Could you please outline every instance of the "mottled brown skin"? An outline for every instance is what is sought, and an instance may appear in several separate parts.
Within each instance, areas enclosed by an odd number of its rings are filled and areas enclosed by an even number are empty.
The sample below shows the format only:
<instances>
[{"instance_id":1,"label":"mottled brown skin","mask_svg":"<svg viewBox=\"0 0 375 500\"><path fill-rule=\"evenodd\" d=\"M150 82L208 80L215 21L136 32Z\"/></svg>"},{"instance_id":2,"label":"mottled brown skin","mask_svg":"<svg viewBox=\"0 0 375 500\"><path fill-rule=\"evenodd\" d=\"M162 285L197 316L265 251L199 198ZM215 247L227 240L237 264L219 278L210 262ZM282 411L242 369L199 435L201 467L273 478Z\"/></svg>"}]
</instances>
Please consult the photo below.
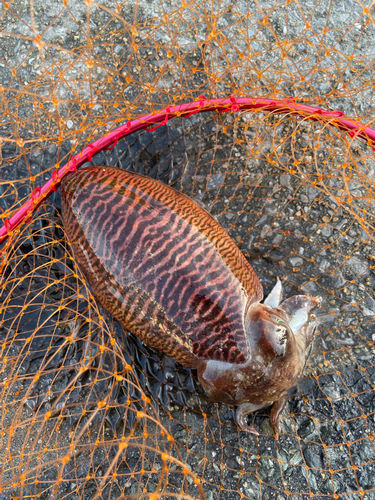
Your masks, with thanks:
<instances>
[{"instance_id":1,"label":"mottled brown skin","mask_svg":"<svg viewBox=\"0 0 375 500\"><path fill-rule=\"evenodd\" d=\"M291 315L288 314L288 310L296 311L305 310L309 319L312 310L318 305L315 300L305 296L296 296L288 299L278 307L270 307L264 304L255 303L250 306L245 321L245 327L249 335L250 350L251 354L247 362L241 365L224 364L214 361L201 361L198 365L198 375L201 383L212 400L224 402L230 404L240 405L237 410L237 421L243 429L257 434L254 428L246 426L246 416L252 412L267 406L273 405L271 411L271 422L277 435L280 431L280 421L281 413L288 400L287 391L297 383L301 377L310 348L315 325L308 320L295 335L288 325Z\"/></svg>"},{"instance_id":2,"label":"mottled brown skin","mask_svg":"<svg viewBox=\"0 0 375 500\"><path fill-rule=\"evenodd\" d=\"M237 405L237 422L243 430L258 433L247 424L248 413L272 404L271 421L278 434L280 414L287 401L287 390L295 385L301 376L310 347L314 328L310 315L318 302L306 296L295 296L280 304L281 282L277 284L263 305L259 302L263 299L262 286L253 270L228 234L209 214L190 198L159 182L143 176L111 167L91 167L76 172L63 181L62 192L64 224L76 258L99 301L127 328L148 344L164 352L185 366L197 369L199 380L212 400Z\"/></svg>"}]
</instances>

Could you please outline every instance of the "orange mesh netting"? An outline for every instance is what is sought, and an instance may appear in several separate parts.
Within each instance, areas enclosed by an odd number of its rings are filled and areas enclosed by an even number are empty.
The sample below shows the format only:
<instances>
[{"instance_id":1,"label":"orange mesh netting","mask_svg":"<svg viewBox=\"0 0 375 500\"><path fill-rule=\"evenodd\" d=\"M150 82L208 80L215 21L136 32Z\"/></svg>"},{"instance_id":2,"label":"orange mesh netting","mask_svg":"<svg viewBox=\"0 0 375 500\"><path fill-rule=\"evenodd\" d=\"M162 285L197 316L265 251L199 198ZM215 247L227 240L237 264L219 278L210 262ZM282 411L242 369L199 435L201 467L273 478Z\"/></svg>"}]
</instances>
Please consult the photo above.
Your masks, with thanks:
<instances>
[{"instance_id":1,"label":"orange mesh netting","mask_svg":"<svg viewBox=\"0 0 375 500\"><path fill-rule=\"evenodd\" d=\"M371 2L357 0L215 1L143 0L118 2L17 0L0 4L1 165L0 170L2 260L0 318L1 374L0 499L206 499L210 500L340 498L371 500L375 498L375 371L374 352L375 330L374 152L373 111L375 19ZM59 183L64 173L90 161L136 171L168 183L201 203L229 232L262 280L266 295L280 276L286 296L304 293L321 299L315 318L318 328L302 381L292 391L281 421L281 435L276 440L270 426L268 409L257 412L252 420L260 436L239 432L230 407L208 402L194 374L146 346L125 330L99 306L75 263L61 223ZM20 218L15 214L27 202Z\"/></svg>"}]
</instances>

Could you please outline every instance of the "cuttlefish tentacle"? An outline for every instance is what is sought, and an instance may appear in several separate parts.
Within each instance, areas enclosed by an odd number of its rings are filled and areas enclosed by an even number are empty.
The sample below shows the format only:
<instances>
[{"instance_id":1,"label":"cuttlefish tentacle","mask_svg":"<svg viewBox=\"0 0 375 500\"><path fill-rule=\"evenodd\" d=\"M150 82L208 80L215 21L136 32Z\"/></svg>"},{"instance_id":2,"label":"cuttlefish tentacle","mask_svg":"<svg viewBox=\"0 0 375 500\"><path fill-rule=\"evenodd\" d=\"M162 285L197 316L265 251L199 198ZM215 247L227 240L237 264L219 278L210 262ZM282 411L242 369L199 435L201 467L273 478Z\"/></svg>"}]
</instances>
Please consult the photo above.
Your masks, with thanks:
<instances>
[{"instance_id":1,"label":"cuttlefish tentacle","mask_svg":"<svg viewBox=\"0 0 375 500\"><path fill-rule=\"evenodd\" d=\"M276 436L277 438L280 433L280 421L282 412L286 405L288 400L288 396L286 393L285 395L281 397L278 401L275 401L271 409L270 420L272 426L274 430Z\"/></svg>"},{"instance_id":2,"label":"cuttlefish tentacle","mask_svg":"<svg viewBox=\"0 0 375 500\"><path fill-rule=\"evenodd\" d=\"M271 307L278 307L281 301L282 291L282 284L281 282L278 278L276 284L273 288L270 293L264 301L264 305L265 304Z\"/></svg>"},{"instance_id":3,"label":"cuttlefish tentacle","mask_svg":"<svg viewBox=\"0 0 375 500\"><path fill-rule=\"evenodd\" d=\"M259 432L254 427L249 425L247 419L250 414L265 407L267 405L257 405L249 403L244 403L237 407L236 416L236 421L242 430L247 432L252 433L258 436Z\"/></svg>"}]
</instances>

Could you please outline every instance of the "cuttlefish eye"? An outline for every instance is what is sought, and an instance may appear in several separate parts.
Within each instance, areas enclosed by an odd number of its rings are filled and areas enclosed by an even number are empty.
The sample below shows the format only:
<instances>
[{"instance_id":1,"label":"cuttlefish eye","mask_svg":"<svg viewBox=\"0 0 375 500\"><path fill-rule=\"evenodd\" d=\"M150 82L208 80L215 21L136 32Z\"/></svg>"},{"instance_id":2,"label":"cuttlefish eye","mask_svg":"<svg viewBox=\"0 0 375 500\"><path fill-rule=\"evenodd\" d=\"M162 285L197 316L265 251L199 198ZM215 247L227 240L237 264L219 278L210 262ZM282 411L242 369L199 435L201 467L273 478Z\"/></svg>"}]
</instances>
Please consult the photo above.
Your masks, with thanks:
<instances>
[{"instance_id":1,"label":"cuttlefish eye","mask_svg":"<svg viewBox=\"0 0 375 500\"><path fill-rule=\"evenodd\" d=\"M275 335L278 337L280 345L284 345L286 341L290 330L288 326L285 321L280 318L276 317L272 317L272 322L275 326Z\"/></svg>"},{"instance_id":2,"label":"cuttlefish eye","mask_svg":"<svg viewBox=\"0 0 375 500\"><path fill-rule=\"evenodd\" d=\"M246 323L246 329L252 350L261 350L263 355L270 356L269 362L274 357L283 356L287 348L288 340L293 337L291 329L286 320L281 316L286 314L282 311L278 311L264 304L259 303L249 308L248 317Z\"/></svg>"},{"instance_id":3,"label":"cuttlefish eye","mask_svg":"<svg viewBox=\"0 0 375 500\"><path fill-rule=\"evenodd\" d=\"M270 315L266 314L268 315L264 315L261 321L262 325L262 343L268 343L270 348L276 356L281 356L285 354L286 345L291 333L290 329L285 320L278 316L274 315Z\"/></svg>"}]
</instances>

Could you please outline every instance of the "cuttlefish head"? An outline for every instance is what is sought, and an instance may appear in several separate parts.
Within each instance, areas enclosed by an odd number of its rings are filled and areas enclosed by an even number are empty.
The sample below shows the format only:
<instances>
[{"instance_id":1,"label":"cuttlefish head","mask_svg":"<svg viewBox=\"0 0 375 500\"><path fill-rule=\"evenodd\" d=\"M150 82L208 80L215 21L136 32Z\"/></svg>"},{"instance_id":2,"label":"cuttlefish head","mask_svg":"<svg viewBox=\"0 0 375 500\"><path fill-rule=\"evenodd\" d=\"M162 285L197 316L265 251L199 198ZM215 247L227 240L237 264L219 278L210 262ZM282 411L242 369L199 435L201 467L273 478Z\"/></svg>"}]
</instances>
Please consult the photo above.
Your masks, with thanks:
<instances>
[{"instance_id":1,"label":"cuttlefish head","mask_svg":"<svg viewBox=\"0 0 375 500\"><path fill-rule=\"evenodd\" d=\"M256 354L261 356L266 361L275 362L299 350L304 364L311 347L311 343L316 324L311 317L311 313L318 305L317 299L302 295L292 296L281 303L282 287L281 282L278 280L275 286L263 303L257 302L251 305L246 313L245 325L253 359Z\"/></svg>"},{"instance_id":2,"label":"cuttlefish head","mask_svg":"<svg viewBox=\"0 0 375 500\"><path fill-rule=\"evenodd\" d=\"M279 429L279 420L282 408L287 400L287 391L295 385L302 376L307 357L310 353L315 326L311 313L319 305L317 300L304 295L292 296L281 303L282 286L279 280L272 291L263 303L257 302L250 305L245 313L244 324L250 349L250 356L244 364L232 364L214 360L202 362L198 369L199 379L211 399L238 405L236 416L237 422L243 430L256 433L255 429L247 424L247 414L267 406L274 405L271 414L271 420L277 434Z\"/></svg>"},{"instance_id":3,"label":"cuttlefish head","mask_svg":"<svg viewBox=\"0 0 375 500\"><path fill-rule=\"evenodd\" d=\"M251 356L246 372L258 382L245 389L243 399L237 410L237 421L244 430L255 432L252 427L247 426L247 415L260 408L274 404L271 414L271 420L277 434L279 430L279 422L281 411L287 400L287 391L295 385L302 376L304 367L312 346L312 340L316 324L310 315L319 304L317 300L308 296L302 295L292 296L281 303L282 287L281 282L277 281L276 285L267 298L263 303L258 302L251 305L246 314L245 325L251 350Z\"/></svg>"}]
</instances>

